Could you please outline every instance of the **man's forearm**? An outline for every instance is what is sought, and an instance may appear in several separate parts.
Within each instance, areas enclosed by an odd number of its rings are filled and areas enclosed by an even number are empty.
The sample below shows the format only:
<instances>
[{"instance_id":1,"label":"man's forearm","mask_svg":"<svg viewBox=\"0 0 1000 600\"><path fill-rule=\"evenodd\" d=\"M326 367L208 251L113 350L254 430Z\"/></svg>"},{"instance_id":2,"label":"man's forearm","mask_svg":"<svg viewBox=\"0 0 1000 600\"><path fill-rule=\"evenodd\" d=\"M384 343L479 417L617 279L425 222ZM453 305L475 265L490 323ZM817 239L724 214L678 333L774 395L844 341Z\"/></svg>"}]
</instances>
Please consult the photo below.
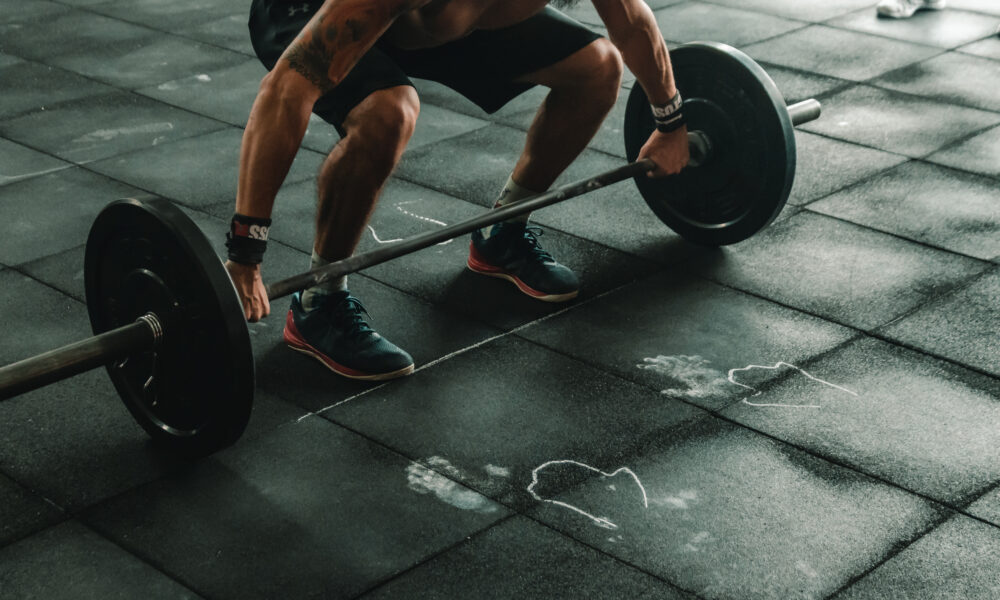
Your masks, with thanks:
<instances>
[{"instance_id":1,"label":"man's forearm","mask_svg":"<svg viewBox=\"0 0 1000 600\"><path fill-rule=\"evenodd\" d=\"M653 13L643 0L606 0L595 3L608 29L610 39L621 52L624 62L633 73L645 91L652 104L665 104L673 97L676 91L674 84L667 47L660 33Z\"/></svg>"},{"instance_id":2,"label":"man's forearm","mask_svg":"<svg viewBox=\"0 0 1000 600\"><path fill-rule=\"evenodd\" d=\"M261 218L270 218L274 200L298 151L308 123L312 105L289 102L266 79L253 105L241 145L236 205L236 212L244 215Z\"/></svg>"}]
</instances>

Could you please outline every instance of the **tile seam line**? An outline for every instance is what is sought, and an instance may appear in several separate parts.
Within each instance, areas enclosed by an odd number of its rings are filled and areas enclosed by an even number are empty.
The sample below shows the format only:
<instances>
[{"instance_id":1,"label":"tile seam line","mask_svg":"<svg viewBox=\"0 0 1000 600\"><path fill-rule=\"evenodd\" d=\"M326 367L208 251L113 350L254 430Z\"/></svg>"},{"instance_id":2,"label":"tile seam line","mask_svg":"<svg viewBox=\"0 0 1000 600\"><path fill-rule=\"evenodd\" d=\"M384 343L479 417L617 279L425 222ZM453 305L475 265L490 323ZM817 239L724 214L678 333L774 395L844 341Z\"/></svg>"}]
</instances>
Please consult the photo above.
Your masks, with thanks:
<instances>
[{"instance_id":1,"label":"tile seam line","mask_svg":"<svg viewBox=\"0 0 1000 600\"><path fill-rule=\"evenodd\" d=\"M381 588L394 582L447 554L467 544L471 544L474 540L483 536L492 529L520 516L516 511L511 511L511 513L475 531L470 535L429 554L419 561L368 586L358 594L352 597L353 600L361 600L365 596L377 591Z\"/></svg>"},{"instance_id":2,"label":"tile seam line","mask_svg":"<svg viewBox=\"0 0 1000 600\"><path fill-rule=\"evenodd\" d=\"M748 9L740 9L736 7L740 10L757 13L762 15L789 20L795 20L806 23L810 25L817 25L821 24L826 20L838 18L845 16L857 10L853 9L819 20L814 20L797 18L785 16L777 13L759 9L750 10ZM723 2L719 2L715 0L697 0L700 2L728 8L733 8L732 4ZM668 8L672 5L663 8Z\"/></svg>"},{"instance_id":3,"label":"tile seam line","mask_svg":"<svg viewBox=\"0 0 1000 600\"><path fill-rule=\"evenodd\" d=\"M946 514L930 524L925 530L916 534L910 539L893 546L882 559L876 562L852 577L832 593L825 597L825 600L832 600L840 594L866 578L911 547L938 529L954 516Z\"/></svg>"},{"instance_id":4,"label":"tile seam line","mask_svg":"<svg viewBox=\"0 0 1000 600\"><path fill-rule=\"evenodd\" d=\"M163 34L191 41L238 54L252 58L256 58L250 54L211 42L198 39L189 35L163 29L142 22L130 20L118 15L111 15L100 12L94 9L92 5L83 5L66 2L62 0L49 0L52 2L58 4L71 10L77 10L98 16L119 21L131 25L144 28L154 32ZM249 19L249 13L247 13L247 19ZM249 32L247 36L249 39Z\"/></svg>"},{"instance_id":5,"label":"tile seam line","mask_svg":"<svg viewBox=\"0 0 1000 600\"><path fill-rule=\"evenodd\" d=\"M841 216L818 211L813 209L811 205L828 197L855 187L855 185L851 185L801 206L801 212L807 212L814 216L829 218L847 224L878 233L884 234L893 238L913 244L922 248L977 262L988 268L993 259L977 257L962 253L956 250L938 246L926 241L910 238L902 234L875 227L868 225L864 225ZM887 170L893 170L906 164L902 163ZM869 183L873 180L869 179L862 183ZM887 172L883 170L880 174Z\"/></svg>"},{"instance_id":6,"label":"tile seam line","mask_svg":"<svg viewBox=\"0 0 1000 600\"><path fill-rule=\"evenodd\" d=\"M839 25L831 22L847 16L855 12L862 12L857 10L822 21L816 24L841 31L865 35L881 39L919 46L927 48L933 48L938 50L942 50L946 53L955 51L959 48L968 44L989 39L992 36L988 35L979 38L972 39L955 45L942 46L890 36L876 32L866 30L854 29L843 25ZM962 13L979 15L981 14L970 11L948 7L949 12L958 12ZM925 60L935 57L929 57Z\"/></svg>"},{"instance_id":7,"label":"tile seam line","mask_svg":"<svg viewBox=\"0 0 1000 600\"><path fill-rule=\"evenodd\" d=\"M765 296L757 292L742 288L695 273L694 275L704 280L737 292L742 293L793 311L878 339L891 345L899 345L915 352L985 376L992 379L1000 379L998 375L975 366L962 363L955 359L936 354L931 351L908 345L903 342L889 338L877 331L888 324L896 321L898 317L867 330L838 320L828 316L824 316ZM998 268L997 264L987 262L988 267L982 272L973 275L953 288L946 291L916 306L914 311L906 311L905 315L909 316L917 309L921 309L933 302L946 298L954 292L962 291L964 285L974 283L972 279L984 276Z\"/></svg>"},{"instance_id":8,"label":"tile seam line","mask_svg":"<svg viewBox=\"0 0 1000 600\"><path fill-rule=\"evenodd\" d=\"M471 483L456 479L451 475L437 470L434 466L426 464L420 459L412 458L405 453L342 423L334 421L329 417L318 415L322 419L353 434L363 438L387 451L408 461L419 465L467 489L471 490L498 505L503 507L512 513L509 517L521 516L536 522L560 535L583 545L618 562L633 568L645 574L685 592L700 597L693 593L662 577L622 558L609 554L603 550L556 529L534 517L530 512L537 503L530 504L527 509L529 512L523 512L515 506L493 498L487 493ZM600 475L589 475L578 483L567 486L561 488L558 493L562 494L574 490L592 480L596 479ZM702 418L708 415L708 411L701 410L706 414L698 417Z\"/></svg>"},{"instance_id":9,"label":"tile seam line","mask_svg":"<svg viewBox=\"0 0 1000 600\"><path fill-rule=\"evenodd\" d=\"M464 354L512 335L516 337L518 332L550 319L572 311L615 292L635 282L630 281L623 284L562 308L539 318L506 331L502 331L478 342L451 352L430 361L414 369L413 375ZM322 413L326 412L391 384L392 380L381 383L318 410L308 412L297 419L295 423L314 416L325 418ZM532 341L531 344L539 346ZM291 424L287 423L280 426Z\"/></svg>"},{"instance_id":10,"label":"tile seam line","mask_svg":"<svg viewBox=\"0 0 1000 600\"><path fill-rule=\"evenodd\" d=\"M941 105L943 108L955 106L993 115L996 117L1000 116L1000 104L995 108L987 108L969 103L964 97L953 101L945 101L937 97L892 88L876 82L889 74L939 57L953 52L947 51L941 54L897 68L889 70L874 77L856 82L858 84L893 94L903 95L916 99ZM992 128L997 125L996 121L982 129Z\"/></svg>"}]
</instances>

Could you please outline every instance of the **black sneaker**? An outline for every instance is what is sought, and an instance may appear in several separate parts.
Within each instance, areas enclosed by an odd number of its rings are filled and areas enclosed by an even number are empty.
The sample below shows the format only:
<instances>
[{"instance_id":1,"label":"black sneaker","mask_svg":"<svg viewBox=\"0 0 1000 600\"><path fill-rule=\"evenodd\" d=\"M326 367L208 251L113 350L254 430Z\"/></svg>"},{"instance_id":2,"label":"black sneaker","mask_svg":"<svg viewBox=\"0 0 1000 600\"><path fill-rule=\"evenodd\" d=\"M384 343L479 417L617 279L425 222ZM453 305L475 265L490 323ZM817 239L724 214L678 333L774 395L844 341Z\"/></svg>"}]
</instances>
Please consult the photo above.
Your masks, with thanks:
<instances>
[{"instance_id":1,"label":"black sneaker","mask_svg":"<svg viewBox=\"0 0 1000 600\"><path fill-rule=\"evenodd\" d=\"M505 222L494 225L489 237L485 239L480 230L473 232L467 264L470 269L478 273L511 281L525 294L544 301L553 302L567 301L578 296L579 280L571 269L555 261L551 255L540 247L537 237L543 233L539 227L527 227L525 223Z\"/></svg>"},{"instance_id":2,"label":"black sneaker","mask_svg":"<svg viewBox=\"0 0 1000 600\"><path fill-rule=\"evenodd\" d=\"M336 373L352 379L373 380L389 379L410 374L414 369L414 363L410 355L384 338L370 327L362 315L369 315L359 300L346 291L317 297L318 305L308 312L302 306L300 292L293 295L283 334L284 340L292 349L314 357Z\"/></svg>"}]
</instances>

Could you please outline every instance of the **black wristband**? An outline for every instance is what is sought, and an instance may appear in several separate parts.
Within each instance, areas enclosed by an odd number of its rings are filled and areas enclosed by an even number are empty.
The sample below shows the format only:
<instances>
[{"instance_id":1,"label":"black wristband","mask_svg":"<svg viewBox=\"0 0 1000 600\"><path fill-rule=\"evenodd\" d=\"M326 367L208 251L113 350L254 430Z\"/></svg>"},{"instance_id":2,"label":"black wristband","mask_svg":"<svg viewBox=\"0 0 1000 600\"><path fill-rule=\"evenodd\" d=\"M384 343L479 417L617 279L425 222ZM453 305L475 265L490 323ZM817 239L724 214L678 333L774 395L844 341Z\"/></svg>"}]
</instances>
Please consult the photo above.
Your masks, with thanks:
<instances>
[{"instance_id":1,"label":"black wristband","mask_svg":"<svg viewBox=\"0 0 1000 600\"><path fill-rule=\"evenodd\" d=\"M664 105L651 105L656 129L661 132L669 132L674 131L685 125L685 121L681 110L683 101L679 91L677 91L673 97Z\"/></svg>"},{"instance_id":2,"label":"black wristband","mask_svg":"<svg viewBox=\"0 0 1000 600\"><path fill-rule=\"evenodd\" d=\"M262 262L267 243L271 219L256 218L236 213L232 216L231 224L226 243L229 260L240 264L255 265Z\"/></svg>"}]
</instances>

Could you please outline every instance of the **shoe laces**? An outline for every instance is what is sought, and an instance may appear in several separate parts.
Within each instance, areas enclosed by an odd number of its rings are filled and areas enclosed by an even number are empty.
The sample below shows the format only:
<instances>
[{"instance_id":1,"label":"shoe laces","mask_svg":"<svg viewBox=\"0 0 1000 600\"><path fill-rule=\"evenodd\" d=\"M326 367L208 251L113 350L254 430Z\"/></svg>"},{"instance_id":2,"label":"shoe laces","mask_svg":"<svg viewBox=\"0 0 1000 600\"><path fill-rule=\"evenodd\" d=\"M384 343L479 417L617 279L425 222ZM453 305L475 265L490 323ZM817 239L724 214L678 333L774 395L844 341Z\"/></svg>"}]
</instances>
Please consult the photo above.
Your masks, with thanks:
<instances>
[{"instance_id":1,"label":"shoe laces","mask_svg":"<svg viewBox=\"0 0 1000 600\"><path fill-rule=\"evenodd\" d=\"M365 319L366 316L370 321L372 318L361 302L355 297L348 295L334 309L331 315L331 319L345 334L354 339L367 335L373 331Z\"/></svg>"},{"instance_id":2,"label":"shoe laces","mask_svg":"<svg viewBox=\"0 0 1000 600\"><path fill-rule=\"evenodd\" d=\"M540 227L532 226L526 226L524 229L522 250L532 259L538 262L555 262L550 253L541 248L538 238L545 233Z\"/></svg>"}]
</instances>

